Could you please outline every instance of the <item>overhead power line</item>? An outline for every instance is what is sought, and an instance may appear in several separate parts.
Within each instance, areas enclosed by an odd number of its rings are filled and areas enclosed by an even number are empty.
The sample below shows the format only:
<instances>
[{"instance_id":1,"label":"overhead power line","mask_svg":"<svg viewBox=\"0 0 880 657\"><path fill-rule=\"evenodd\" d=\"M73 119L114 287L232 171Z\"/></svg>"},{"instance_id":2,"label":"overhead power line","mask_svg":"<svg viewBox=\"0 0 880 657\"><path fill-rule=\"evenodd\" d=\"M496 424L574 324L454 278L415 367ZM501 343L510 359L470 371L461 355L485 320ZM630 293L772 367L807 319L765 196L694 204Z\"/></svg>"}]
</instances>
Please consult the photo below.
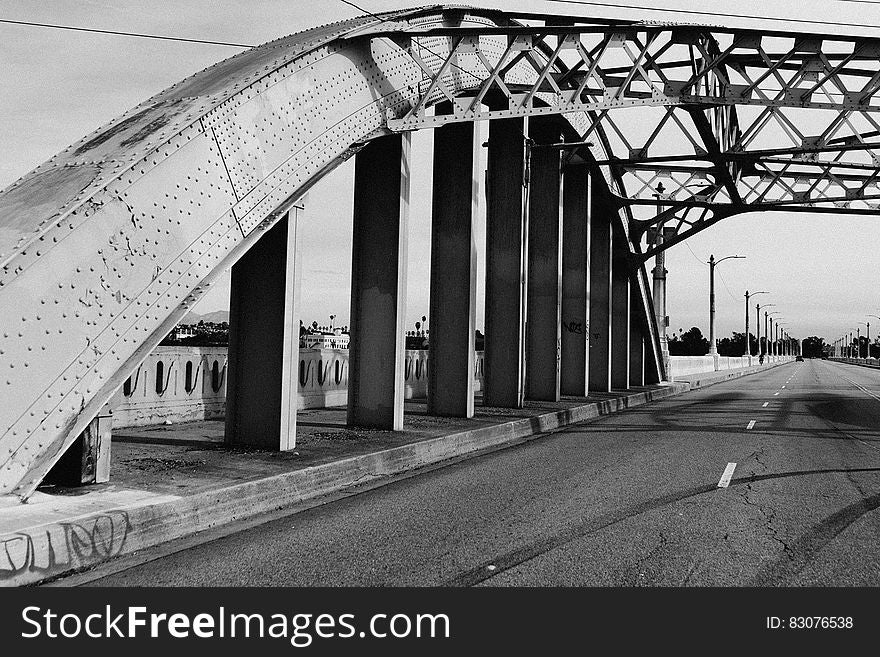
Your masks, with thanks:
<instances>
[{"instance_id":1,"label":"overhead power line","mask_svg":"<svg viewBox=\"0 0 880 657\"><path fill-rule=\"evenodd\" d=\"M739 300L733 295L725 281L723 275L720 271L717 271L718 275L725 289L732 300L737 301Z\"/></svg>"},{"instance_id":2,"label":"overhead power line","mask_svg":"<svg viewBox=\"0 0 880 657\"><path fill-rule=\"evenodd\" d=\"M685 239L683 242L693 256L701 265L705 265L706 261L702 259L701 259L695 254L693 250L687 242Z\"/></svg>"},{"instance_id":3,"label":"overhead power line","mask_svg":"<svg viewBox=\"0 0 880 657\"><path fill-rule=\"evenodd\" d=\"M548 1L562 4L617 8L639 10L658 11L668 13L721 17L725 17L767 21L772 20L783 21L789 23L795 23L847 27L878 29L878 24L870 24L850 23L779 17L758 17L749 15L685 9L675 9L659 7L651 7L618 3L583 0L546 0Z\"/></svg>"},{"instance_id":4,"label":"overhead power line","mask_svg":"<svg viewBox=\"0 0 880 657\"><path fill-rule=\"evenodd\" d=\"M160 40L215 45L247 49L255 47L254 45L199 39L140 33L126 32L85 27L43 23L38 22L14 20L10 19L0 19L0 23L24 26L38 27L83 32Z\"/></svg>"}]
</instances>

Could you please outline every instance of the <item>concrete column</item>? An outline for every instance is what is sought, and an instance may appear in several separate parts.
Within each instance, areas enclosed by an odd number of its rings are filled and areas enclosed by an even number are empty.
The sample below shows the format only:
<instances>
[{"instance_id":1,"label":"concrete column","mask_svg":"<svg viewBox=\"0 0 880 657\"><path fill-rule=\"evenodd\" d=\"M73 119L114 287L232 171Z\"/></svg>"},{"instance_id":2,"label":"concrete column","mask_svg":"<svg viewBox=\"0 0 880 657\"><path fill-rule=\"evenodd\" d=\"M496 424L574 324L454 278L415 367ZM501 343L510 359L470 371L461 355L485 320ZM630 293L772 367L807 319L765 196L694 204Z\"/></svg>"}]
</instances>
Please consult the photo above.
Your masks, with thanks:
<instances>
[{"instance_id":1,"label":"concrete column","mask_svg":"<svg viewBox=\"0 0 880 657\"><path fill-rule=\"evenodd\" d=\"M611 329L611 388L616 389L629 389L630 357L630 264L628 258L628 250L622 230L612 230L612 236Z\"/></svg>"},{"instance_id":2,"label":"concrete column","mask_svg":"<svg viewBox=\"0 0 880 657\"><path fill-rule=\"evenodd\" d=\"M474 413L474 352L476 297L476 248L473 225L477 212L478 186L474 171L478 134L472 122L450 124L434 130L433 202L431 247L430 316L431 325L428 374L428 414L457 417L472 417Z\"/></svg>"},{"instance_id":3,"label":"concrete column","mask_svg":"<svg viewBox=\"0 0 880 657\"><path fill-rule=\"evenodd\" d=\"M568 165L563 176L562 286L561 335L561 394L583 397L588 395L589 315L589 237L590 215L590 177L586 165Z\"/></svg>"},{"instance_id":4,"label":"concrete column","mask_svg":"<svg viewBox=\"0 0 880 657\"><path fill-rule=\"evenodd\" d=\"M297 255L297 227L302 211L302 206L293 208L262 236L232 268L231 285L225 436L226 442L287 450L295 447L296 409L299 357L299 267Z\"/></svg>"},{"instance_id":5,"label":"concrete column","mask_svg":"<svg viewBox=\"0 0 880 657\"><path fill-rule=\"evenodd\" d=\"M637 285L637 281L631 280L629 289L630 297L630 319L629 324L630 328L629 357L629 386L632 387L645 385L645 330L638 312L639 305L641 301Z\"/></svg>"},{"instance_id":6,"label":"concrete column","mask_svg":"<svg viewBox=\"0 0 880 657\"><path fill-rule=\"evenodd\" d=\"M589 282L590 286L589 303L589 390L593 392L609 392L611 388L611 259L612 240L611 229L614 210L611 205L607 191L601 181L594 179L592 187L591 214L589 244Z\"/></svg>"},{"instance_id":7,"label":"concrete column","mask_svg":"<svg viewBox=\"0 0 880 657\"><path fill-rule=\"evenodd\" d=\"M560 400L561 312L561 277L560 150L536 147L532 149L530 159L528 226L528 281L526 327L526 381L527 397L534 400L555 401ZM562 132L554 116L550 119L533 119L530 135L538 144L558 142Z\"/></svg>"},{"instance_id":8,"label":"concrete column","mask_svg":"<svg viewBox=\"0 0 880 657\"><path fill-rule=\"evenodd\" d=\"M405 315L410 174L410 135L405 134L384 137L374 140L355 156L354 207L348 403L347 423L351 426L396 430L403 429L405 337Z\"/></svg>"},{"instance_id":9,"label":"concrete column","mask_svg":"<svg viewBox=\"0 0 880 657\"><path fill-rule=\"evenodd\" d=\"M488 153L487 192L486 280L484 382L484 403L489 406L520 408L523 404L524 363L525 255L527 239L525 216L524 158L525 154L523 119L514 118L490 121Z\"/></svg>"}]
</instances>

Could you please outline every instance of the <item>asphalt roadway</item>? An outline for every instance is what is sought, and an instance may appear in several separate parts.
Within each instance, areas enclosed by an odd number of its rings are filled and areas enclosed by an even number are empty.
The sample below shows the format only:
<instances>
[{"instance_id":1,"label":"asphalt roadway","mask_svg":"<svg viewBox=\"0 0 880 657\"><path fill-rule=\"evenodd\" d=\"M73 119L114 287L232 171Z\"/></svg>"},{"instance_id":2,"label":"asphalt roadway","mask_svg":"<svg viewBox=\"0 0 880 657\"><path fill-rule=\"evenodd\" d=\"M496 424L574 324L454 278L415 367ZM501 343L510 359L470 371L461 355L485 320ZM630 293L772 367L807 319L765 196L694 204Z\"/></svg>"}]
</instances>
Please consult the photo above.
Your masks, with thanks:
<instances>
[{"instance_id":1,"label":"asphalt roadway","mask_svg":"<svg viewBox=\"0 0 880 657\"><path fill-rule=\"evenodd\" d=\"M258 524L227 528L227 535L165 546L67 583L112 586L216 585L287 586L358 585L546 586L551 585L670 586L879 585L880 574L880 370L816 360L790 364L564 429L533 442L403 478L387 485ZM729 486L719 486L732 469Z\"/></svg>"}]
</instances>

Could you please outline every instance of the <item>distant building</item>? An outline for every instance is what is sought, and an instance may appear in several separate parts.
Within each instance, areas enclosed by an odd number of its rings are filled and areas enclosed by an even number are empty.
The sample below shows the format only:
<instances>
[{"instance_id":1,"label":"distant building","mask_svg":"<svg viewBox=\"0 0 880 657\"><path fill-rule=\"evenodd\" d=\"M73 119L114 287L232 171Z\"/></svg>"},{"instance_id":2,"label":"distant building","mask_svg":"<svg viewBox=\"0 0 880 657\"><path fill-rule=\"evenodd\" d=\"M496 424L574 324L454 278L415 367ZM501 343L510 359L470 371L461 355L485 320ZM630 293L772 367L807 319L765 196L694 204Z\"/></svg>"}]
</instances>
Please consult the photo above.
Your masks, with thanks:
<instances>
[{"instance_id":1,"label":"distant building","mask_svg":"<svg viewBox=\"0 0 880 657\"><path fill-rule=\"evenodd\" d=\"M347 349L349 345L350 336L339 328L331 329L321 326L322 330L312 333L306 333L301 336L301 347L311 349Z\"/></svg>"},{"instance_id":2,"label":"distant building","mask_svg":"<svg viewBox=\"0 0 880 657\"><path fill-rule=\"evenodd\" d=\"M170 337L173 340L180 340L195 337L197 334L194 326L190 325L177 325L172 333Z\"/></svg>"}]
</instances>

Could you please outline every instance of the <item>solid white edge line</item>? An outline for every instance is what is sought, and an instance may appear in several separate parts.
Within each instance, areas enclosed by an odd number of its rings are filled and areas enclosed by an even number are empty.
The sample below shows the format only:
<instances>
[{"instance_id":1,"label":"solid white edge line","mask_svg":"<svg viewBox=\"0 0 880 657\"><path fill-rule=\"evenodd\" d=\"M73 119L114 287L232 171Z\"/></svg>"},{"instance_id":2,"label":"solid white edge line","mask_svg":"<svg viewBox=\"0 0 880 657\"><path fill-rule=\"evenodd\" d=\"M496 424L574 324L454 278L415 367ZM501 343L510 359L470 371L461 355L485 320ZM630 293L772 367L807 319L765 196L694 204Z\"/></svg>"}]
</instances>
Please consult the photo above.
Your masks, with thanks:
<instances>
[{"instance_id":1,"label":"solid white edge line","mask_svg":"<svg viewBox=\"0 0 880 657\"><path fill-rule=\"evenodd\" d=\"M736 467L736 463L731 462L727 464L727 465L718 483L717 488L726 488L728 487Z\"/></svg>"}]
</instances>

